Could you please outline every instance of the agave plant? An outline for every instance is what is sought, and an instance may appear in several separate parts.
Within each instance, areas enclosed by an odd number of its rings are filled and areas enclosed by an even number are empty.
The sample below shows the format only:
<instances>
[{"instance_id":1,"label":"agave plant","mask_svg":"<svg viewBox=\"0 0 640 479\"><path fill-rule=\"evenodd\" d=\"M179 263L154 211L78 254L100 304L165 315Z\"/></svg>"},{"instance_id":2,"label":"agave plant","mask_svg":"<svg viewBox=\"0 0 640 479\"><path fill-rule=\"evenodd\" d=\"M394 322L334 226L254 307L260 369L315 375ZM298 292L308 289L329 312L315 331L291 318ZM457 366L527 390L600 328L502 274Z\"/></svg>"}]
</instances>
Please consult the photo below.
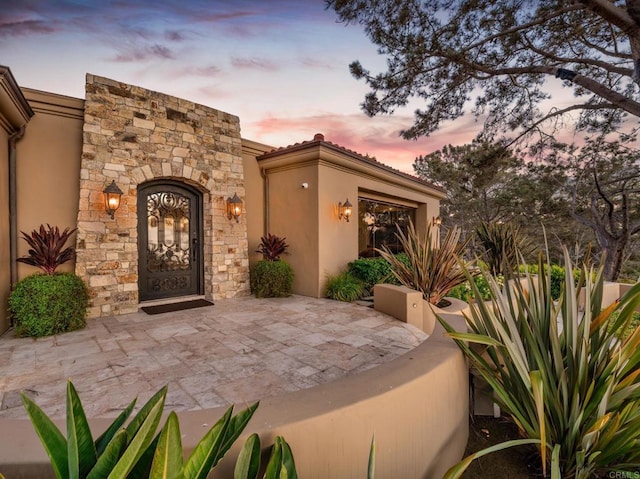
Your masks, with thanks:
<instances>
[{"instance_id":1,"label":"agave plant","mask_svg":"<svg viewBox=\"0 0 640 479\"><path fill-rule=\"evenodd\" d=\"M57 267L64 263L74 258L74 247L69 247L62 249L70 237L76 230L76 228L72 229L67 228L61 233L57 225L55 228L47 224L47 230L44 225L40 225L39 230L33 230L31 235L21 232L24 240L29 244L28 256L18 258L17 261L41 268L47 275L53 275Z\"/></svg>"},{"instance_id":2,"label":"agave plant","mask_svg":"<svg viewBox=\"0 0 640 479\"><path fill-rule=\"evenodd\" d=\"M474 367L492 387L497 401L505 412L513 419L524 439L498 445L470 456L451 469L445 477L449 479L458 478L474 458L502 448L528 443L538 444L544 476L550 467L551 478L585 479L599 472L640 471L640 327L623 340L624 334L633 319L633 313L640 305L640 283L636 284L626 295L606 308L602 308L603 288L603 269L594 271L584 265L578 287L574 281L570 256L565 247L564 254L566 275L560 300L555 303L551 293L550 272L533 276L527 273L520 281L511 281L502 287L488 271L483 272L490 284L491 304L480 302L471 308L472 317L468 319L469 333L455 332L444 320L438 318ZM580 291L584 289L584 309L580 305ZM545 271L540 257L538 271ZM483 349L468 344L475 343Z\"/></svg>"},{"instance_id":3,"label":"agave plant","mask_svg":"<svg viewBox=\"0 0 640 479\"><path fill-rule=\"evenodd\" d=\"M519 255L526 256L533 252L534 248L529 239L520 232L520 228L516 225L512 223L483 222L477 227L475 231L483 249L482 258L487 264L492 275L502 275L505 277L511 277L515 266L518 262Z\"/></svg>"},{"instance_id":4,"label":"agave plant","mask_svg":"<svg viewBox=\"0 0 640 479\"><path fill-rule=\"evenodd\" d=\"M51 461L55 475L58 479L133 478L146 478L205 479L241 434L257 408L258 402L235 415L231 406L225 413L202 438L186 461L184 462L178 418L174 411L170 413L164 426L157 435L156 430L160 422L167 391L166 386L160 390L146 403L129 423L124 426L136 403L135 398L103 433L94 440L79 397L71 381L67 382L67 434L66 438L44 412L23 392L22 400L37 433ZM265 479L297 478L293 456L290 448L284 439L278 436L268 464ZM260 440L255 434L248 438L237 461L234 479L256 479L260 467Z\"/></svg>"},{"instance_id":5,"label":"agave plant","mask_svg":"<svg viewBox=\"0 0 640 479\"><path fill-rule=\"evenodd\" d=\"M398 225L397 236L406 257L402 258L395 255L386 247L381 250L377 250L384 259L389 263L392 273L401 284L409 288L422 292L424 299L435 305L439 304L449 291L467 280L465 273L457 258L462 256L469 240L460 242L460 229L456 227L450 228L439 246L433 240L430 224L424 236L418 234L411 221L405 234Z\"/></svg>"},{"instance_id":6,"label":"agave plant","mask_svg":"<svg viewBox=\"0 0 640 479\"><path fill-rule=\"evenodd\" d=\"M275 261L279 260L280 255L284 254L289 245L285 242L286 238L277 236L270 233L266 236L261 237L261 242L256 252L263 254L264 259L270 261Z\"/></svg>"}]
</instances>

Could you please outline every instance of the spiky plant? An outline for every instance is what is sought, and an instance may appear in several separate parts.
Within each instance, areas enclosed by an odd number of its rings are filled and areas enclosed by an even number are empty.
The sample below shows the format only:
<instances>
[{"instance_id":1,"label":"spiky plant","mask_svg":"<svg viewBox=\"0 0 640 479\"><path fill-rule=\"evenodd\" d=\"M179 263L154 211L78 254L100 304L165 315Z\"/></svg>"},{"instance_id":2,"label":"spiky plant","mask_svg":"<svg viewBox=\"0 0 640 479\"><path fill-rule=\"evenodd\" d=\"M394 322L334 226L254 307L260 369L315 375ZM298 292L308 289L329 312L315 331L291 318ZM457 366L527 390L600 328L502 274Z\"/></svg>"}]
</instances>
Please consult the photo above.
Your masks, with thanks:
<instances>
[{"instance_id":1,"label":"spiky plant","mask_svg":"<svg viewBox=\"0 0 640 479\"><path fill-rule=\"evenodd\" d=\"M519 226L512 223L483 222L476 228L475 232L483 249L481 255L482 259L486 262L492 274L497 275L501 274L505 277L512 277L514 269L518 262L519 253L527 257L535 249L529 239L521 233Z\"/></svg>"},{"instance_id":2,"label":"spiky plant","mask_svg":"<svg viewBox=\"0 0 640 479\"><path fill-rule=\"evenodd\" d=\"M38 267L44 271L47 275L53 275L58 266L74 258L74 246L63 249L70 236L77 230L68 228L61 232L58 227L51 227L48 223L46 230L44 225L40 225L39 230L33 230L31 235L21 231L24 240L28 243L29 247L28 256L18 258L16 261Z\"/></svg>"},{"instance_id":3,"label":"spiky plant","mask_svg":"<svg viewBox=\"0 0 640 479\"><path fill-rule=\"evenodd\" d=\"M284 241L287 239L270 233L266 236L261 237L261 242L256 252L263 254L264 259L270 261L275 261L279 260L280 256L285 253L289 245Z\"/></svg>"},{"instance_id":4,"label":"spiky plant","mask_svg":"<svg viewBox=\"0 0 640 479\"><path fill-rule=\"evenodd\" d=\"M627 477L627 471L640 471L640 327L626 338L623 334L633 322L633 313L640 305L640 282L626 294L607 308L602 307L604 277L602 267L596 272L584 266L578 286L574 283L570 255L564 248L565 279L561 296L557 304L552 296L550 270L544 268L540 257L538 271L546 271L536 276L526 273L520 281L509 281L502 287L488 271L483 272L490 284L492 303L478 302L471 309L472 316L467 322L470 333L457 333L442 318L438 319L468 358L471 364L493 388L494 396L501 407L514 421L524 439L500 444L470 456L450 470L445 478L459 478L473 459L493 451L519 444L533 443L538 445L544 475L550 467L551 478L584 479L609 471L609 477ZM581 308L580 294L584 293L584 308Z\"/></svg>"},{"instance_id":5,"label":"spiky plant","mask_svg":"<svg viewBox=\"0 0 640 479\"><path fill-rule=\"evenodd\" d=\"M457 260L462 257L469 240L460 241L460 229L456 227L450 229L439 245L433 239L431 225L428 225L425 235L421 236L417 232L411 220L405 234L399 226L396 234L406 256L405 261L392 253L387 247L377 251L389 263L392 273L401 284L409 288L422 292L424 299L437 306L450 290L466 281L465 273Z\"/></svg>"}]
</instances>

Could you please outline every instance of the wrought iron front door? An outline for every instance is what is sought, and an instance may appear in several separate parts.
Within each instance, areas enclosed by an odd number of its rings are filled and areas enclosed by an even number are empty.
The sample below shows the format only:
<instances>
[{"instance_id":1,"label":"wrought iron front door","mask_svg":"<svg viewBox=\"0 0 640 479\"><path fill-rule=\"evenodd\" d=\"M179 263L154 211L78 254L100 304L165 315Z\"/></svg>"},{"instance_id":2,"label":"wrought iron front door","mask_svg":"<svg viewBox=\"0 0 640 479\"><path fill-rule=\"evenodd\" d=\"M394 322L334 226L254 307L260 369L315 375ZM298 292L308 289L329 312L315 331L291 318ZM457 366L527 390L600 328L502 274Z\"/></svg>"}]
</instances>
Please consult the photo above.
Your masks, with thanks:
<instances>
[{"instance_id":1,"label":"wrought iron front door","mask_svg":"<svg viewBox=\"0 0 640 479\"><path fill-rule=\"evenodd\" d=\"M202 294L202 277L203 273L202 252L202 198L200 193L190 188L174 183L162 182L142 186L138 191L138 240L139 262L139 293L141 301L197 294Z\"/></svg>"}]
</instances>

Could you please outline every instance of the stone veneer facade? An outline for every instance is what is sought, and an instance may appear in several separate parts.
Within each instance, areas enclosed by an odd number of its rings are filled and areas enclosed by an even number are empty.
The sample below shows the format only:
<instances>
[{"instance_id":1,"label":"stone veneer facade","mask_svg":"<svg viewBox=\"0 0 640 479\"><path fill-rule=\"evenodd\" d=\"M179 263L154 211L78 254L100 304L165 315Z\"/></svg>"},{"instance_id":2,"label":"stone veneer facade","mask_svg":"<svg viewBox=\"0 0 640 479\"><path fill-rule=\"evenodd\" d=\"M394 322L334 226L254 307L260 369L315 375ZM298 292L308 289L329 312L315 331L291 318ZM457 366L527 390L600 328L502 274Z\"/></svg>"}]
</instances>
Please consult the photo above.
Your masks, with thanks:
<instances>
[{"instance_id":1,"label":"stone veneer facade","mask_svg":"<svg viewBox=\"0 0 640 479\"><path fill-rule=\"evenodd\" d=\"M245 197L239 119L235 116L185 100L92 75L87 75L78 221L76 273L84 279L90 290L91 301L88 316L93 317L121 314L138 311L137 187L146 182L159 179L176 180L196 188L203 193L204 259L204 290L206 298L217 299L249 294L249 271L246 215L242 215L239 223L227 219L225 200L236 192L244 201ZM121 204L113 220L105 213L103 190L113 179L123 192Z\"/></svg>"}]
</instances>

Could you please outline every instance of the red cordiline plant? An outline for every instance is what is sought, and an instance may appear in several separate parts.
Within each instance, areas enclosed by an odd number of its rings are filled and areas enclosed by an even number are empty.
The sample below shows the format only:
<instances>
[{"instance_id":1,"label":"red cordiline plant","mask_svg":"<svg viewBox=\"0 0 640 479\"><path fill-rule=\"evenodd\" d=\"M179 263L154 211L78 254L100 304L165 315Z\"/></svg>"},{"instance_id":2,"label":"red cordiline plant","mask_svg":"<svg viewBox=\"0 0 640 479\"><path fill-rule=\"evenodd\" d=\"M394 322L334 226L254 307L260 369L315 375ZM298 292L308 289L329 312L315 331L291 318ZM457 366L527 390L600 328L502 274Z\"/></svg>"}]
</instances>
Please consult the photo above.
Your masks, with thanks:
<instances>
[{"instance_id":1,"label":"red cordiline plant","mask_svg":"<svg viewBox=\"0 0 640 479\"><path fill-rule=\"evenodd\" d=\"M263 254L265 260L272 261L276 261L280 259L280 255L284 254L289 245L284 241L287 239L270 233L266 236L261 237L261 242L256 252Z\"/></svg>"},{"instance_id":2,"label":"red cordiline plant","mask_svg":"<svg viewBox=\"0 0 640 479\"><path fill-rule=\"evenodd\" d=\"M63 248L70 237L76 230L68 228L61 232L58 227L51 227L48 223L46 230L44 225L40 225L39 230L33 230L31 235L21 232L25 241L29 244L30 248L27 256L19 258L16 261L38 267L44 271L47 275L53 275L58 266L74 258L75 251L73 247Z\"/></svg>"}]
</instances>

